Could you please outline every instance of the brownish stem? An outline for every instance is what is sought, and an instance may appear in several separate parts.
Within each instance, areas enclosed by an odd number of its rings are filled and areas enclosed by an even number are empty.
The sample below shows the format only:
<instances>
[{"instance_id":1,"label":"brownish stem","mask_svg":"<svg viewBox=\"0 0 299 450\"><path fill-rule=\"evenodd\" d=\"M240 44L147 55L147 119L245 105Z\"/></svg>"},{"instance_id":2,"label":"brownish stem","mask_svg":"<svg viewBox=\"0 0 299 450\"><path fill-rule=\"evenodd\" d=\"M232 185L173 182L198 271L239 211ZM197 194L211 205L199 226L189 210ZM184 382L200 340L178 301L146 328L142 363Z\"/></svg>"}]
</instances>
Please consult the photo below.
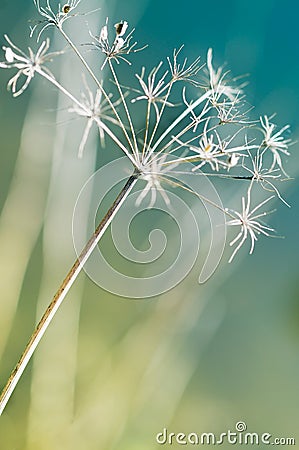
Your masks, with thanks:
<instances>
[{"instance_id":1,"label":"brownish stem","mask_svg":"<svg viewBox=\"0 0 299 450\"><path fill-rule=\"evenodd\" d=\"M60 286L39 322L19 360L15 368L12 372L0 396L0 415L1 415L26 367L29 362L43 335L48 327L71 287L83 268L86 262L108 227L116 214L134 186L138 178L138 173L134 172L129 178L113 203L76 260Z\"/></svg>"}]
</instances>

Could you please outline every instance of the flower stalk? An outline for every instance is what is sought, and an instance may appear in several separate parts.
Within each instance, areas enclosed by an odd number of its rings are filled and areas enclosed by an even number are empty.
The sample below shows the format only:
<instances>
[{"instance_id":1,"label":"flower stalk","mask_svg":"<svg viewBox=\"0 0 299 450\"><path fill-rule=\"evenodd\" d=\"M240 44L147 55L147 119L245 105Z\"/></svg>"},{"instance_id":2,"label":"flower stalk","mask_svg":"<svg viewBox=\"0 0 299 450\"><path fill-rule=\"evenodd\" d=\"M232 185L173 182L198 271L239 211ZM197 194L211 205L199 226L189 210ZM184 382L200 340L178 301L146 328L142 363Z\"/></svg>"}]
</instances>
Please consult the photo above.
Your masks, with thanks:
<instances>
[{"instance_id":1,"label":"flower stalk","mask_svg":"<svg viewBox=\"0 0 299 450\"><path fill-rule=\"evenodd\" d=\"M41 339L51 322L67 294L84 267L86 262L96 247L115 216L130 193L135 185L139 176L139 172L135 171L128 179L126 183L88 241L61 284L35 329L28 342L16 366L12 372L0 396L0 414L1 416L16 386L29 362Z\"/></svg>"}]
</instances>

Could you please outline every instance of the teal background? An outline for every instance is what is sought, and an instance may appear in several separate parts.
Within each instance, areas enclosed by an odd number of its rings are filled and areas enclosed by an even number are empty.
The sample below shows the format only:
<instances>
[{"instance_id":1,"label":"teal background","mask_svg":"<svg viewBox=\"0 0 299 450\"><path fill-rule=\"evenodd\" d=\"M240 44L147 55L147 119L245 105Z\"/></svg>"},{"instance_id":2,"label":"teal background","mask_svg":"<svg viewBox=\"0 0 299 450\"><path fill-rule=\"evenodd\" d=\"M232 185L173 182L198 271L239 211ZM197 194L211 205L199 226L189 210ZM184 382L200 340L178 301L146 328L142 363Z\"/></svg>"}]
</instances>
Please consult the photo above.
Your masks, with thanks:
<instances>
[{"instance_id":1,"label":"teal background","mask_svg":"<svg viewBox=\"0 0 299 450\"><path fill-rule=\"evenodd\" d=\"M6 450L20 449L81 448L84 441L89 449L157 449L154 437L165 426L172 431L222 432L233 428L237 420L245 420L250 431L267 432L279 437L296 437L298 446L299 395L298 382L299 377L298 228L298 143L291 147L291 155L285 169L295 179L282 186L292 209L277 203L277 209L270 222L285 239L260 239L253 256L247 257L245 248L235 262L228 266L224 260L218 273L203 287L196 284L196 272L179 287L157 299L142 301L125 300L106 293L86 279L82 295L83 300L76 351L78 356L77 367L72 374L76 387L73 417L57 432L46 425L56 413L54 395L50 410L45 408L38 423L30 407L30 385L32 366L26 371L0 423L0 447ZM149 43L149 49L136 56L139 65L153 66L183 43L190 58L202 55L204 61L207 49L213 46L216 63L225 62L234 75L250 73L247 90L249 101L255 106L254 115L277 113L276 120L279 125L291 124L293 141L298 140L299 86L298 1L187 1L113 1L104 5L112 22L125 19L136 28L135 37L142 43ZM41 280L44 253L41 232L37 239L27 266L17 310L1 364L0 382L2 387L34 325L36 301ZM30 88L17 100L4 88L11 73L0 69L0 168L0 209L4 207L13 178L22 127L30 97ZM26 20L35 13L29 1L6 2L2 0L0 8L0 35L8 32L24 49L28 41ZM114 408L89 412L84 421L78 419L85 403L85 385L99 372L99 383L102 387L99 403L113 397ZM154 349L168 349L165 358L153 360L151 368L146 365ZM22 216L16 218L16 232L22 233ZM63 372L63 368L46 367L47 371ZM88 1L82 1L81 10L88 10ZM198 313L201 302L205 305L204 314ZM1 248L3 267L7 254ZM67 321L66 310L62 310L63 320ZM5 304L6 296L1 294L1 303ZM105 160L105 155L98 158L98 164ZM183 377L188 367L190 376ZM181 322L175 319L185 317Z\"/></svg>"}]
</instances>

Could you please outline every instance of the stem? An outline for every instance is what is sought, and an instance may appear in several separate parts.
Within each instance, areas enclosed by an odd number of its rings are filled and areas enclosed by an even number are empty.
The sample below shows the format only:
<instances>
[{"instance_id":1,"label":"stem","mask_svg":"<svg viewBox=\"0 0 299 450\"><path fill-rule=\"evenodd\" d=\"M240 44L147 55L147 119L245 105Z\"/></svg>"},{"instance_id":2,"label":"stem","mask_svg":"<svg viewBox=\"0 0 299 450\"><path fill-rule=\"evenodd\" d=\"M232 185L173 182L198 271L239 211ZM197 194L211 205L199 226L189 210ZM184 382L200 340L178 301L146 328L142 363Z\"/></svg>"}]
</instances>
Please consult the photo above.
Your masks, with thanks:
<instances>
[{"instance_id":1,"label":"stem","mask_svg":"<svg viewBox=\"0 0 299 450\"><path fill-rule=\"evenodd\" d=\"M72 49L77 55L86 69L97 85L105 95L107 93L103 92L103 88L100 82L97 78L92 70L86 61L70 38L64 31L61 25L58 28L60 32L71 47ZM106 99L108 97L107 95Z\"/></svg>"},{"instance_id":2,"label":"stem","mask_svg":"<svg viewBox=\"0 0 299 450\"><path fill-rule=\"evenodd\" d=\"M120 126L122 129L127 140L129 145L134 153L134 148L129 137L125 127L114 105L109 96L106 92L101 83L97 78L93 71L80 52L69 36L65 33L62 27L57 27L61 33L80 60L104 96L116 117L118 121ZM123 97L122 99L123 103L124 101ZM136 144L135 146L137 146L137 142Z\"/></svg>"},{"instance_id":3,"label":"stem","mask_svg":"<svg viewBox=\"0 0 299 450\"><path fill-rule=\"evenodd\" d=\"M45 78L55 86L68 97L76 104L82 109L86 111L87 115L91 112L77 99L66 89L54 78L46 72L40 68L35 71ZM100 119L94 117L94 120L112 139L126 155L130 160L135 167L137 167L137 164L133 157L115 135L110 129L110 128L103 123Z\"/></svg>"},{"instance_id":4,"label":"stem","mask_svg":"<svg viewBox=\"0 0 299 450\"><path fill-rule=\"evenodd\" d=\"M59 307L62 303L68 292L80 273L89 257L97 245L116 214L133 188L138 178L138 172L135 171L129 178L102 220L85 246L55 294L51 302L39 322L17 364L15 368L12 372L0 396L0 415L1 415L26 367L46 330L54 317Z\"/></svg>"},{"instance_id":5,"label":"stem","mask_svg":"<svg viewBox=\"0 0 299 450\"><path fill-rule=\"evenodd\" d=\"M148 136L149 129L149 125L151 109L151 103L149 100L147 104L146 122L146 126L144 136L144 141L142 151L142 160L143 160L146 149Z\"/></svg>"},{"instance_id":6,"label":"stem","mask_svg":"<svg viewBox=\"0 0 299 450\"><path fill-rule=\"evenodd\" d=\"M113 65L111 59L108 59L109 66L113 76L116 85L120 95L125 111L129 124L133 140L133 143L130 142L133 154L135 150L135 157L137 161L138 159L138 148L135 131L134 128L132 121L126 102L120 85L116 74L114 70Z\"/></svg>"},{"instance_id":7,"label":"stem","mask_svg":"<svg viewBox=\"0 0 299 450\"><path fill-rule=\"evenodd\" d=\"M222 207L213 201L201 194L197 192L183 184L168 178L164 177L160 177L160 179L173 186L182 188L182 189L195 195L203 202L205 202L211 205L219 210L224 214L225 214L234 219L236 217L232 214L226 209Z\"/></svg>"},{"instance_id":8,"label":"stem","mask_svg":"<svg viewBox=\"0 0 299 450\"><path fill-rule=\"evenodd\" d=\"M161 109L158 117L154 128L149 141L148 148L150 149L152 143L155 135L157 131L162 116L167 103L167 101L170 95L173 84L173 80L171 80L169 84L167 92ZM167 88L167 86L164 87Z\"/></svg>"},{"instance_id":9,"label":"stem","mask_svg":"<svg viewBox=\"0 0 299 450\"><path fill-rule=\"evenodd\" d=\"M204 101L209 97L210 93L210 91L208 91L200 97L193 103L186 108L183 113L179 115L175 121L166 129L156 142L154 146L153 146L149 155L149 157L153 154L155 150L167 135L171 132L173 128L181 122L188 114L189 113L194 110L194 108Z\"/></svg>"}]
</instances>

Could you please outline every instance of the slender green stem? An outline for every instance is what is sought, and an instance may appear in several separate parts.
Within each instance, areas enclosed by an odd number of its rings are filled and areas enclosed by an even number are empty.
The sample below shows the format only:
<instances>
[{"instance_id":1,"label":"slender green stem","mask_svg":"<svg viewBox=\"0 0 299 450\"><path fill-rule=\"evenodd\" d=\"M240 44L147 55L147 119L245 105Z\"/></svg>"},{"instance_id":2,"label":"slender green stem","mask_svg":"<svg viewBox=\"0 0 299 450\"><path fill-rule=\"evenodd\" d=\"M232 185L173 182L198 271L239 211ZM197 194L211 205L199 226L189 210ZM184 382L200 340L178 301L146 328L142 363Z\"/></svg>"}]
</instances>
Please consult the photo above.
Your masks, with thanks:
<instances>
[{"instance_id":1,"label":"slender green stem","mask_svg":"<svg viewBox=\"0 0 299 450\"><path fill-rule=\"evenodd\" d=\"M103 235L134 186L138 178L138 173L134 172L129 178L112 205L98 226L78 257L57 291L48 307L39 322L17 364L15 368L12 372L4 388L0 397L0 415L1 415L26 367L46 330L47 329L71 287L84 267L86 262L99 242Z\"/></svg>"}]
</instances>

